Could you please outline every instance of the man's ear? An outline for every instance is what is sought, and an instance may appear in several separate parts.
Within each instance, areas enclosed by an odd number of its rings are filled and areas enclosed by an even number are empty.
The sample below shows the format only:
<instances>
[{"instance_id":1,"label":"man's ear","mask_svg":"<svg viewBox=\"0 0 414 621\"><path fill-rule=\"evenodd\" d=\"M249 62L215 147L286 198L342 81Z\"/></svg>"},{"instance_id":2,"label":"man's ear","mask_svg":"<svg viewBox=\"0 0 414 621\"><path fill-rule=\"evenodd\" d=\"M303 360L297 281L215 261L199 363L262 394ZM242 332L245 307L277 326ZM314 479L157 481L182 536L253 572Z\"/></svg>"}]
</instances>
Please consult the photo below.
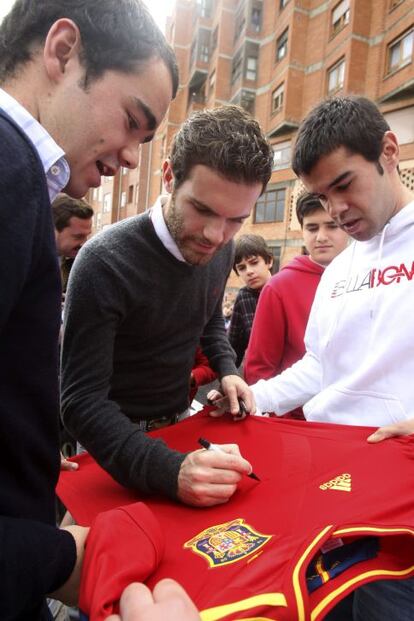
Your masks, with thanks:
<instances>
[{"instance_id":1,"label":"man's ear","mask_svg":"<svg viewBox=\"0 0 414 621\"><path fill-rule=\"evenodd\" d=\"M172 193L174 186L174 174L171 165L170 160L165 160L162 167L162 172L164 188L168 193Z\"/></svg>"},{"instance_id":2,"label":"man's ear","mask_svg":"<svg viewBox=\"0 0 414 621\"><path fill-rule=\"evenodd\" d=\"M80 63L79 56L81 45L81 35L78 27L72 20L65 18L61 18L52 25L47 35L44 46L43 53L44 62L46 71L51 81L58 83L67 71L70 63L75 63L78 67Z\"/></svg>"},{"instance_id":3,"label":"man's ear","mask_svg":"<svg viewBox=\"0 0 414 621\"><path fill-rule=\"evenodd\" d=\"M267 266L270 271L272 269L274 260L273 257L269 259L266 263Z\"/></svg>"},{"instance_id":4,"label":"man's ear","mask_svg":"<svg viewBox=\"0 0 414 621\"><path fill-rule=\"evenodd\" d=\"M380 161L389 171L397 167L399 163L399 146L397 138L394 132L390 131L386 131L384 135L382 143L382 152L380 157Z\"/></svg>"}]
</instances>

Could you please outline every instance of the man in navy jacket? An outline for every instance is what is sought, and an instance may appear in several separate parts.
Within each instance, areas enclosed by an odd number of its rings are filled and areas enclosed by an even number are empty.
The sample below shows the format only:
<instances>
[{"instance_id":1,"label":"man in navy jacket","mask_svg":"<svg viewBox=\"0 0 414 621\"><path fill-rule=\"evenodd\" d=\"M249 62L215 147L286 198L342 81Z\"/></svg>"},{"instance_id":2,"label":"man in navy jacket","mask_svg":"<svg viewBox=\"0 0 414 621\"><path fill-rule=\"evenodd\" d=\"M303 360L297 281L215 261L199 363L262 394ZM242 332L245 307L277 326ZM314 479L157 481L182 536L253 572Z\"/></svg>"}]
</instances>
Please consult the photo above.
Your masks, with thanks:
<instances>
[{"instance_id":1,"label":"man in navy jacket","mask_svg":"<svg viewBox=\"0 0 414 621\"><path fill-rule=\"evenodd\" d=\"M0 26L0 211L2 222L0 238L0 429L2 440L0 464L0 617L4 620L42 621L49 618L44 595L51 594L69 603L76 601L83 547L87 531L77 526L62 530L55 527L54 489L59 473L57 355L61 291L50 203L61 190L74 197L82 197L89 188L100 186L101 175L114 175L120 166L134 168L138 165L138 145L151 139L177 89L178 75L173 53L140 0L79 0L75 3L67 0L18 0Z\"/></svg>"}]
</instances>

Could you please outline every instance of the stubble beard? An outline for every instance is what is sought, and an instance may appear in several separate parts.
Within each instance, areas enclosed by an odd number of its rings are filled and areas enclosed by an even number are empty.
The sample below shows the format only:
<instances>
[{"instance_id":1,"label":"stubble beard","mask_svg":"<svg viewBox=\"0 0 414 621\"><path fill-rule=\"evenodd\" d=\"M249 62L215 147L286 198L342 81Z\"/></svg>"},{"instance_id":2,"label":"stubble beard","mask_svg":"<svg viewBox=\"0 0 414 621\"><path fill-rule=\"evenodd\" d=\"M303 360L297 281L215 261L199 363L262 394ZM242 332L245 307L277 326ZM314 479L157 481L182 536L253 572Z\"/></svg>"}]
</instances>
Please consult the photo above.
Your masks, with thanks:
<instances>
[{"instance_id":1,"label":"stubble beard","mask_svg":"<svg viewBox=\"0 0 414 621\"><path fill-rule=\"evenodd\" d=\"M194 240L194 237L184 235L185 226L184 225L184 218L181 212L177 208L175 198L175 192L173 192L168 212L165 215L165 222L170 233L186 262L192 265L204 265L210 262L213 257L216 253L209 255L199 254L188 247L188 241Z\"/></svg>"}]
</instances>

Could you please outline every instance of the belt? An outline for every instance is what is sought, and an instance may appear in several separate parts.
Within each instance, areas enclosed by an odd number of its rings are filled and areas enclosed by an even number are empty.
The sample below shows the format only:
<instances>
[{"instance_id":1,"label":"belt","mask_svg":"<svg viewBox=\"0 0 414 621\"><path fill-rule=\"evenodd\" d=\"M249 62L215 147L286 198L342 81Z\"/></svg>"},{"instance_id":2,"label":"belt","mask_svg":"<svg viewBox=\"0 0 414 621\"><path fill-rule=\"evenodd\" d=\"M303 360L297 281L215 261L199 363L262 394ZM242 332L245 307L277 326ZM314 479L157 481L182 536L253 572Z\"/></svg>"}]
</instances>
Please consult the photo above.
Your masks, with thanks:
<instances>
[{"instance_id":1,"label":"belt","mask_svg":"<svg viewBox=\"0 0 414 621\"><path fill-rule=\"evenodd\" d=\"M147 432L159 429L176 423L186 418L190 415L190 409L188 408L180 413L169 416L165 416L156 418L137 421L137 423L141 431Z\"/></svg>"}]
</instances>

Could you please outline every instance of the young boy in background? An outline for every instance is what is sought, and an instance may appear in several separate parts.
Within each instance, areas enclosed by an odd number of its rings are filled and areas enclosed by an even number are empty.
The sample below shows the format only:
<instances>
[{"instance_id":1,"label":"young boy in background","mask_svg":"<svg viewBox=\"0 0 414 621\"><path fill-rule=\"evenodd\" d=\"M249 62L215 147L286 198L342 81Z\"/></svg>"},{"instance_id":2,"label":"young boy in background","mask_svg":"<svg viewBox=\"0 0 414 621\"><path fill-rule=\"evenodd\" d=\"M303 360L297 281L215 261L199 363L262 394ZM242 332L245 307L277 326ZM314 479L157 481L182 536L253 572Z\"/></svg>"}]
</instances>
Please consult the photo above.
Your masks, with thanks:
<instances>
[{"instance_id":1,"label":"young boy in background","mask_svg":"<svg viewBox=\"0 0 414 621\"><path fill-rule=\"evenodd\" d=\"M228 334L229 340L237 355L236 366L239 367L242 362L249 340L255 312L261 290L271 277L271 270L273 263L273 256L263 237L251 234L247 234L240 237L236 242L235 258L233 266L234 271L241 279L245 285L239 291L235 301Z\"/></svg>"}]
</instances>

